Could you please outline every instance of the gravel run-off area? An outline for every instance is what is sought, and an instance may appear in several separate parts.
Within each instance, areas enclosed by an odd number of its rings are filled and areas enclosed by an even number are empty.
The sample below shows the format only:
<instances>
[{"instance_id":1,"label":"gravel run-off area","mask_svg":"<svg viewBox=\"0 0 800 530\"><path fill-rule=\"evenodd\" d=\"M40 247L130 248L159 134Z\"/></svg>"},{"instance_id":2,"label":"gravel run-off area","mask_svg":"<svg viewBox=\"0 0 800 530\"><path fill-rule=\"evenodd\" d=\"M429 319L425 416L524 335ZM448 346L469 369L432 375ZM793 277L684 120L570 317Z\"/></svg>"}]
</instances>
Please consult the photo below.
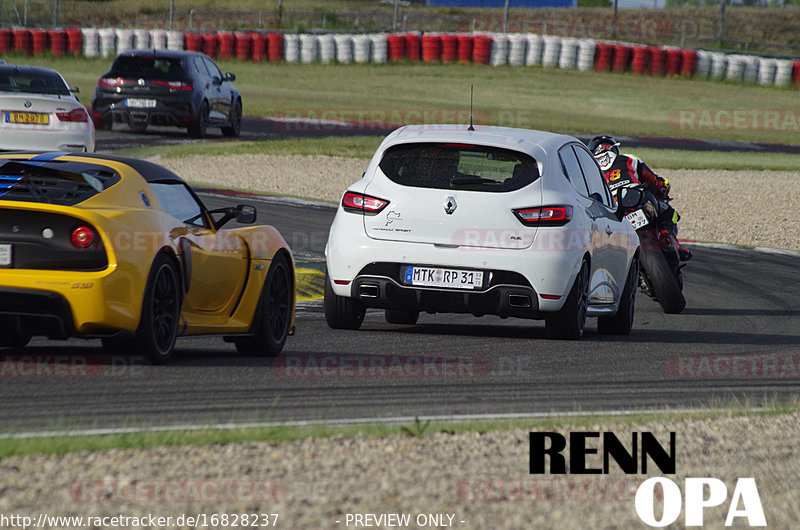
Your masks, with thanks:
<instances>
[{"instance_id":1,"label":"gravel run-off area","mask_svg":"<svg viewBox=\"0 0 800 530\"><path fill-rule=\"evenodd\" d=\"M419 438L401 434L383 438L365 436L322 438L276 443L236 443L195 447L173 447L1 458L0 463L0 515L60 515L115 516L279 513L277 528L354 528L346 514L408 514L415 528L431 513L457 528L499 529L548 528L648 528L635 513L634 494L644 478L662 474L652 468L647 475L625 475L612 464L609 475L534 476L529 474L529 432L524 429L461 434L431 433ZM729 496L722 506L704 511L707 528L722 528L737 479L754 476L769 528L800 528L800 443L800 416L795 414L672 421L628 427L614 424L585 427L590 431L613 431L621 440L629 440L629 431L652 431L665 446L671 430L676 432L677 474L668 476L683 490L685 477L718 478L726 484ZM797 249L800 230L800 172L667 170L659 172L673 183L674 207L682 214L681 237L694 240ZM337 202L346 187L360 178L367 160L325 157L247 155L156 160L194 183ZM590 467L602 467L602 458L589 459ZM747 527L747 519L737 518L734 527ZM683 513L672 528L683 527ZM178 527L174 518L167 527Z\"/></svg>"}]
</instances>

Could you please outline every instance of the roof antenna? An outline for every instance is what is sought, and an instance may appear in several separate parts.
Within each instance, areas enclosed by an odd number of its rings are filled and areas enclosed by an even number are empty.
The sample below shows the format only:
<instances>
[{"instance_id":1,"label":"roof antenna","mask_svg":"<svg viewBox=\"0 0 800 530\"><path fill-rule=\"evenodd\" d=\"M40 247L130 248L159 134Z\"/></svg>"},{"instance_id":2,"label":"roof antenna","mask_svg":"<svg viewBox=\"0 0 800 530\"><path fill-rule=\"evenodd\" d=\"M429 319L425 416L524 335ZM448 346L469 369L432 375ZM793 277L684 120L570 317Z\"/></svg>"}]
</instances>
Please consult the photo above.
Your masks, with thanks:
<instances>
[{"instance_id":1,"label":"roof antenna","mask_svg":"<svg viewBox=\"0 0 800 530\"><path fill-rule=\"evenodd\" d=\"M475 85L471 84L470 95L470 121L469 126L467 130L469 131L473 131L475 130L473 124L473 92L474 86Z\"/></svg>"}]
</instances>

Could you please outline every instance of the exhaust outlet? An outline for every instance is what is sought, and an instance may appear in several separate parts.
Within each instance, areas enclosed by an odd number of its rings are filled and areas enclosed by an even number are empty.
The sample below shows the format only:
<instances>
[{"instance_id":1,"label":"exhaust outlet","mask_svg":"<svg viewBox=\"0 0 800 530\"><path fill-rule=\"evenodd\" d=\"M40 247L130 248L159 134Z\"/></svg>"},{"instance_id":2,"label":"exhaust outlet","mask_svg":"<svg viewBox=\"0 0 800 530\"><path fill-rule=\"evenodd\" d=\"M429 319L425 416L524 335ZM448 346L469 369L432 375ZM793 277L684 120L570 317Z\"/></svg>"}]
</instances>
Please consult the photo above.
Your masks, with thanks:
<instances>
[{"instance_id":1,"label":"exhaust outlet","mask_svg":"<svg viewBox=\"0 0 800 530\"><path fill-rule=\"evenodd\" d=\"M360 284L357 291L359 298L378 298L379 294L379 289L377 285L371 284Z\"/></svg>"},{"instance_id":2,"label":"exhaust outlet","mask_svg":"<svg viewBox=\"0 0 800 530\"><path fill-rule=\"evenodd\" d=\"M514 294L510 294L508 298L508 302L509 306L517 308L528 308L532 307L532 302L530 296L526 295Z\"/></svg>"}]
</instances>

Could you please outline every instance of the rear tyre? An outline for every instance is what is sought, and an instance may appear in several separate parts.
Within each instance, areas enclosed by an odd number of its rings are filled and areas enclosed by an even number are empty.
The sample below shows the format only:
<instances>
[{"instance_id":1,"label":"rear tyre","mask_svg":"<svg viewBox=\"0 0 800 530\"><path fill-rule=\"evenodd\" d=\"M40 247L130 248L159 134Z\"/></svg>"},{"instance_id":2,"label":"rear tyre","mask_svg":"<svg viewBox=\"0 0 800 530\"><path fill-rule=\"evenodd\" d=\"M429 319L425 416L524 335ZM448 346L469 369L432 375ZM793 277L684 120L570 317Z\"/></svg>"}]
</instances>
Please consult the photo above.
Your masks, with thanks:
<instances>
[{"instance_id":1,"label":"rear tyre","mask_svg":"<svg viewBox=\"0 0 800 530\"><path fill-rule=\"evenodd\" d=\"M155 364L165 364L172 355L177 337L181 306L181 284L175 264L171 258L165 254L158 254L155 259L148 278L139 326L132 344L132 350L140 352L148 356Z\"/></svg>"},{"instance_id":2,"label":"rear tyre","mask_svg":"<svg viewBox=\"0 0 800 530\"><path fill-rule=\"evenodd\" d=\"M281 254L276 256L273 260L267 275L261 297L258 315L259 321L257 327L258 331L254 336L237 339L235 343L238 352L242 355L275 357L282 351L289 333L294 293L294 288L290 266L285 256Z\"/></svg>"},{"instance_id":3,"label":"rear tyre","mask_svg":"<svg viewBox=\"0 0 800 530\"><path fill-rule=\"evenodd\" d=\"M333 329L346 329L355 330L359 329L363 322L365 314L366 308L359 300L355 300L351 298L339 296L334 293L329 279L326 275L325 283L324 298L324 313L328 326Z\"/></svg>"},{"instance_id":4,"label":"rear tyre","mask_svg":"<svg viewBox=\"0 0 800 530\"><path fill-rule=\"evenodd\" d=\"M633 326L635 307L635 299L638 285L639 271L638 258L634 258L631 264L630 268L622 294L618 311L616 315L612 317L598 317L598 332L602 334L614 334L625 335L630 334Z\"/></svg>"},{"instance_id":5,"label":"rear tyre","mask_svg":"<svg viewBox=\"0 0 800 530\"><path fill-rule=\"evenodd\" d=\"M221 127L222 134L226 137L239 137L241 132L242 110L241 102L237 100L231 111L230 120L230 125L228 126Z\"/></svg>"},{"instance_id":6,"label":"rear tyre","mask_svg":"<svg viewBox=\"0 0 800 530\"><path fill-rule=\"evenodd\" d=\"M584 260L573 285L562 309L546 318L546 330L548 338L554 339L573 340L579 339L583 336L586 320L588 304L589 270L588 263Z\"/></svg>"},{"instance_id":7,"label":"rear tyre","mask_svg":"<svg viewBox=\"0 0 800 530\"><path fill-rule=\"evenodd\" d=\"M385 309L385 319L387 323L407 325L413 325L417 323L419 316L419 311L412 311L392 309Z\"/></svg>"},{"instance_id":8,"label":"rear tyre","mask_svg":"<svg viewBox=\"0 0 800 530\"><path fill-rule=\"evenodd\" d=\"M188 132L191 137L198 138L204 138L206 135L209 118L209 110L208 103L204 101L201 106L195 119L188 127Z\"/></svg>"},{"instance_id":9,"label":"rear tyre","mask_svg":"<svg viewBox=\"0 0 800 530\"><path fill-rule=\"evenodd\" d=\"M649 291L667 314L677 314L682 312L686 304L685 298L682 293L681 282L675 275L663 254L660 250L643 248L640 257L643 276Z\"/></svg>"}]
</instances>

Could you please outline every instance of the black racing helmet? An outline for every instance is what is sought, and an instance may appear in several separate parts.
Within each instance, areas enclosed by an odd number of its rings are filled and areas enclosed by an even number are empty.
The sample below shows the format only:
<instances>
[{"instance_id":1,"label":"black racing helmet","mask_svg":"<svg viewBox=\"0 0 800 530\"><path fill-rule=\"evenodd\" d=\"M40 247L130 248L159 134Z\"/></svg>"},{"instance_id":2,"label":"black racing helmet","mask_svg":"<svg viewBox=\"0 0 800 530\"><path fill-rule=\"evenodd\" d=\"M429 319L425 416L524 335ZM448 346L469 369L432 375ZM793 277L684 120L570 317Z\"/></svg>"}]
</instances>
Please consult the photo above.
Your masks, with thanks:
<instances>
[{"instance_id":1,"label":"black racing helmet","mask_svg":"<svg viewBox=\"0 0 800 530\"><path fill-rule=\"evenodd\" d=\"M588 145L589 149L596 157L604 152L609 151L613 152L615 155L619 155L619 143L612 137L608 135L599 135L591 139Z\"/></svg>"}]
</instances>

